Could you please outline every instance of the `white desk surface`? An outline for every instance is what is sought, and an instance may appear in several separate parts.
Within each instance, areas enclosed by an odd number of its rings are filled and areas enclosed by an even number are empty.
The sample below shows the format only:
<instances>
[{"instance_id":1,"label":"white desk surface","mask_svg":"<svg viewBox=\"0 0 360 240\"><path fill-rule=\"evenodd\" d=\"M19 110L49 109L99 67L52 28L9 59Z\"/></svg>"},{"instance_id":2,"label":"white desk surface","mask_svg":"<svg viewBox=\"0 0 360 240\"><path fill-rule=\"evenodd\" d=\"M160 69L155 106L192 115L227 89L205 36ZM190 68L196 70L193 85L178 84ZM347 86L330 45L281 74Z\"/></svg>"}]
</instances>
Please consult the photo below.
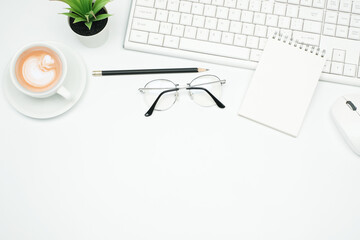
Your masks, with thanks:
<instances>
[{"instance_id":1,"label":"white desk surface","mask_svg":"<svg viewBox=\"0 0 360 240\"><path fill-rule=\"evenodd\" d=\"M328 113L334 101L343 94L360 92L360 88L323 82L319 83L299 137L293 138L238 116L237 111L253 72L248 70L136 52L122 49L130 4L130 0L116 0L108 5L109 12L115 15L109 19L110 36L108 42L100 48L92 49L82 46L68 26L65 16L56 14L63 11L64 3L39 0L8 1L3 7L0 24L0 69L7 72L6 65L17 49L31 41L51 40L64 43L78 51L86 61L89 73L88 86L82 99L72 110L52 120L35 120L21 115L11 107L0 92L0 240L20 239L34 240L45 239L120 239L124 240L155 239L188 239L305 240L360 239L360 158L351 151L337 131ZM143 117L147 107L137 89L158 76L130 76L94 78L90 76L91 70L172 67L198 67L210 68L211 72L227 79L223 99L226 109L202 108L192 102L185 92L173 108L165 112L157 112L150 118ZM196 74L177 74L168 77L180 83L189 82Z\"/></svg>"}]
</instances>

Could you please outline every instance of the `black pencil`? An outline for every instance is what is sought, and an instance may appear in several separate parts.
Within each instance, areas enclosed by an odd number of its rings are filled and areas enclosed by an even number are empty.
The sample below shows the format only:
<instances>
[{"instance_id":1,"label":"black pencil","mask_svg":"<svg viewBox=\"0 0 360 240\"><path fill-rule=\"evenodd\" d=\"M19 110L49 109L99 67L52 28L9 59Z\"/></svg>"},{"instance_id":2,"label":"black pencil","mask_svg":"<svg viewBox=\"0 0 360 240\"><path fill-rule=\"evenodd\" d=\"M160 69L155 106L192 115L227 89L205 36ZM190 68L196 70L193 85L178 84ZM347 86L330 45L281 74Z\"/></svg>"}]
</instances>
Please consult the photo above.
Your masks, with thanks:
<instances>
[{"instance_id":1,"label":"black pencil","mask_svg":"<svg viewBox=\"0 0 360 240\"><path fill-rule=\"evenodd\" d=\"M171 68L169 69L144 69L124 70L117 70L93 71L93 76L101 76L120 75L126 75L145 74L156 74L183 73L188 73L201 72L208 71L208 69L200 68Z\"/></svg>"}]
</instances>

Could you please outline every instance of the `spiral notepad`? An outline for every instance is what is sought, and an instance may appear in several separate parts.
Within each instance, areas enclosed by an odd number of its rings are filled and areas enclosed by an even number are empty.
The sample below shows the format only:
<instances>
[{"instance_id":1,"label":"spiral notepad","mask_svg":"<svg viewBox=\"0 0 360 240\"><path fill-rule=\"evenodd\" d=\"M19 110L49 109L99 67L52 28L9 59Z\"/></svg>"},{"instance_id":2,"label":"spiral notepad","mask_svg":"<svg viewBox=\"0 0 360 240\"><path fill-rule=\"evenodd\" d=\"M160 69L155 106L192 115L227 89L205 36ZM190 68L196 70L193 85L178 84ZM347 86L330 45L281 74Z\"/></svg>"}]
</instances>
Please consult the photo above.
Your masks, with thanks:
<instances>
[{"instance_id":1,"label":"spiral notepad","mask_svg":"<svg viewBox=\"0 0 360 240\"><path fill-rule=\"evenodd\" d=\"M325 61L325 52L316 47L305 45L281 35L275 35L269 38L266 45L257 68L255 72L239 110L239 115L250 119L288 134L295 137L298 135L307 110L321 74Z\"/></svg>"}]
</instances>

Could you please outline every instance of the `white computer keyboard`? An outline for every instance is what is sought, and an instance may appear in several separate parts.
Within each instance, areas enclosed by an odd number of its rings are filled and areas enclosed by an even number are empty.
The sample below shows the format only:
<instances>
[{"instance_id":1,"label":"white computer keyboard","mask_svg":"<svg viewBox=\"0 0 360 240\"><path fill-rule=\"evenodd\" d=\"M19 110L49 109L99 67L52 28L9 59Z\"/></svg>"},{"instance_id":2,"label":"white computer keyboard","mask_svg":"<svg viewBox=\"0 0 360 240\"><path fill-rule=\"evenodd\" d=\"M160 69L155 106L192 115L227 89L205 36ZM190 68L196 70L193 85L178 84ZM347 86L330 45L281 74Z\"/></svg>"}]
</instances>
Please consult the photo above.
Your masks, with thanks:
<instances>
[{"instance_id":1,"label":"white computer keyboard","mask_svg":"<svg viewBox=\"0 0 360 240\"><path fill-rule=\"evenodd\" d=\"M327 61L320 79L340 83L360 86L360 0L275 0L270 1L258 0L133 0L125 41L124 48L166 55L193 59L227 65L255 69L265 45L268 36L272 36L276 31L306 44L317 46L326 50Z\"/></svg>"}]
</instances>

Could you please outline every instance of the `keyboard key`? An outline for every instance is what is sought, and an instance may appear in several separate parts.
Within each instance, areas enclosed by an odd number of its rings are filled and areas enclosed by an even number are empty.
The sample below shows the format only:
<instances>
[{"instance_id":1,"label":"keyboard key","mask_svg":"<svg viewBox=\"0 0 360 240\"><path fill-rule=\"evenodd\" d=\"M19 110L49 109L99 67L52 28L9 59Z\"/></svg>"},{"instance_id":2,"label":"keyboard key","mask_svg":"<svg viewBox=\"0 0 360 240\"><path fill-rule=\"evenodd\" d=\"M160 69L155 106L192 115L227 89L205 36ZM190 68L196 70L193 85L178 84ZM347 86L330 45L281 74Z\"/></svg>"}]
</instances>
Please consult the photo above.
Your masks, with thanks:
<instances>
[{"instance_id":1,"label":"keyboard key","mask_svg":"<svg viewBox=\"0 0 360 240\"><path fill-rule=\"evenodd\" d=\"M275 2L274 10L274 14L279 15L285 15L286 11L286 4L282 3Z\"/></svg>"},{"instance_id":2,"label":"keyboard key","mask_svg":"<svg viewBox=\"0 0 360 240\"><path fill-rule=\"evenodd\" d=\"M358 28L350 27L349 30L348 38L351 39L356 40L360 40L360 28Z\"/></svg>"},{"instance_id":3,"label":"keyboard key","mask_svg":"<svg viewBox=\"0 0 360 240\"><path fill-rule=\"evenodd\" d=\"M186 25L184 32L184 37L189 38L194 38L195 40L196 36L197 30L195 27L187 26Z\"/></svg>"},{"instance_id":4,"label":"keyboard key","mask_svg":"<svg viewBox=\"0 0 360 240\"><path fill-rule=\"evenodd\" d=\"M264 23L268 26L276 27L278 23L278 16L269 14L266 17L266 23Z\"/></svg>"},{"instance_id":5,"label":"keyboard key","mask_svg":"<svg viewBox=\"0 0 360 240\"><path fill-rule=\"evenodd\" d=\"M259 49L263 50L265 47L267 40L266 38L260 38L259 45Z\"/></svg>"},{"instance_id":6,"label":"keyboard key","mask_svg":"<svg viewBox=\"0 0 360 240\"><path fill-rule=\"evenodd\" d=\"M156 19L157 21L161 21L163 22L167 21L168 17L168 11L166 10L158 9L156 13Z\"/></svg>"},{"instance_id":7,"label":"keyboard key","mask_svg":"<svg viewBox=\"0 0 360 240\"><path fill-rule=\"evenodd\" d=\"M360 0L355 0L353 1L352 12L355 13L360 14Z\"/></svg>"},{"instance_id":8,"label":"keyboard key","mask_svg":"<svg viewBox=\"0 0 360 240\"><path fill-rule=\"evenodd\" d=\"M154 5L154 0L137 0L137 4L138 6L153 7Z\"/></svg>"},{"instance_id":9,"label":"keyboard key","mask_svg":"<svg viewBox=\"0 0 360 240\"><path fill-rule=\"evenodd\" d=\"M279 33L280 31L280 29L279 28L269 27L267 29L267 37L272 37L275 33Z\"/></svg>"},{"instance_id":10,"label":"keyboard key","mask_svg":"<svg viewBox=\"0 0 360 240\"><path fill-rule=\"evenodd\" d=\"M224 5L225 7L234 8L236 7L236 0L225 0L224 3Z\"/></svg>"},{"instance_id":11,"label":"keyboard key","mask_svg":"<svg viewBox=\"0 0 360 240\"><path fill-rule=\"evenodd\" d=\"M198 15L202 15L204 11L204 4L198 3L193 3L192 6L191 13L194 14Z\"/></svg>"},{"instance_id":12,"label":"keyboard key","mask_svg":"<svg viewBox=\"0 0 360 240\"><path fill-rule=\"evenodd\" d=\"M162 22L161 21L160 26L159 33L165 34L169 34L171 33L172 25L173 24Z\"/></svg>"},{"instance_id":13,"label":"keyboard key","mask_svg":"<svg viewBox=\"0 0 360 240\"><path fill-rule=\"evenodd\" d=\"M257 0L250 0L249 5L249 9L250 11L259 12L261 9L261 1Z\"/></svg>"},{"instance_id":14,"label":"keyboard key","mask_svg":"<svg viewBox=\"0 0 360 240\"><path fill-rule=\"evenodd\" d=\"M300 7L299 12L299 18L305 19L308 20L318 21L322 21L323 17L323 11L322 9L318 9L307 7Z\"/></svg>"},{"instance_id":15,"label":"keyboard key","mask_svg":"<svg viewBox=\"0 0 360 240\"><path fill-rule=\"evenodd\" d=\"M352 2L351 0L341 0L340 2L339 9L340 11L347 12L351 12Z\"/></svg>"},{"instance_id":16,"label":"keyboard key","mask_svg":"<svg viewBox=\"0 0 360 240\"><path fill-rule=\"evenodd\" d=\"M354 14L352 14L350 24L350 26L355 27L360 27L360 15Z\"/></svg>"},{"instance_id":17,"label":"keyboard key","mask_svg":"<svg viewBox=\"0 0 360 240\"><path fill-rule=\"evenodd\" d=\"M168 17L168 22L173 23L174 23L178 24L180 20L180 13L178 12L174 12L170 11Z\"/></svg>"},{"instance_id":18,"label":"keyboard key","mask_svg":"<svg viewBox=\"0 0 360 240\"><path fill-rule=\"evenodd\" d=\"M249 35L253 35L255 26L254 24L244 23L243 22L242 29L242 34Z\"/></svg>"},{"instance_id":19,"label":"keyboard key","mask_svg":"<svg viewBox=\"0 0 360 240\"><path fill-rule=\"evenodd\" d=\"M304 22L303 30L307 32L315 33L319 33L320 35L321 29L321 24L322 26L321 22L318 22L306 20Z\"/></svg>"},{"instance_id":20,"label":"keyboard key","mask_svg":"<svg viewBox=\"0 0 360 240\"><path fill-rule=\"evenodd\" d=\"M259 50L251 49L250 60L253 61L257 62L260 61L261 56L262 52L263 51Z\"/></svg>"},{"instance_id":21,"label":"keyboard key","mask_svg":"<svg viewBox=\"0 0 360 240\"><path fill-rule=\"evenodd\" d=\"M247 38L246 47L256 49L258 48L259 40L259 38L257 37L252 36L248 36Z\"/></svg>"},{"instance_id":22,"label":"keyboard key","mask_svg":"<svg viewBox=\"0 0 360 240\"><path fill-rule=\"evenodd\" d=\"M179 37L183 36L184 32L184 28L186 28L182 25L180 25L174 24L172 28L172 35L175 36L179 36Z\"/></svg>"},{"instance_id":23,"label":"keyboard key","mask_svg":"<svg viewBox=\"0 0 360 240\"><path fill-rule=\"evenodd\" d=\"M325 0L313 0L313 7L320 8L324 8L325 4Z\"/></svg>"},{"instance_id":24,"label":"keyboard key","mask_svg":"<svg viewBox=\"0 0 360 240\"><path fill-rule=\"evenodd\" d=\"M208 40L209 36L209 31L208 29L198 28L197 33L197 34L196 38L200 40L204 40L204 41Z\"/></svg>"},{"instance_id":25,"label":"keyboard key","mask_svg":"<svg viewBox=\"0 0 360 240\"><path fill-rule=\"evenodd\" d=\"M215 17L216 11L216 7L211 5L205 5L204 10L204 15L206 16Z\"/></svg>"},{"instance_id":26,"label":"keyboard key","mask_svg":"<svg viewBox=\"0 0 360 240\"><path fill-rule=\"evenodd\" d=\"M232 33L224 32L222 35L221 43L222 41L222 43L232 45L233 43L234 38L234 34Z\"/></svg>"},{"instance_id":27,"label":"keyboard key","mask_svg":"<svg viewBox=\"0 0 360 240\"><path fill-rule=\"evenodd\" d=\"M218 44L221 40L222 33L219 31L214 30L210 30L209 37L209 41L214 42L218 42Z\"/></svg>"},{"instance_id":28,"label":"keyboard key","mask_svg":"<svg viewBox=\"0 0 360 240\"><path fill-rule=\"evenodd\" d=\"M184 1L180 1L179 7L179 11L185 13L190 13L191 11L192 3L190 2Z\"/></svg>"},{"instance_id":29,"label":"keyboard key","mask_svg":"<svg viewBox=\"0 0 360 240\"><path fill-rule=\"evenodd\" d=\"M179 5L179 0L168 0L167 9L170 10L174 11L178 11Z\"/></svg>"},{"instance_id":30,"label":"keyboard key","mask_svg":"<svg viewBox=\"0 0 360 240\"><path fill-rule=\"evenodd\" d=\"M333 10L338 10L339 6L339 2L341 1L338 0L328 0L327 7L328 9Z\"/></svg>"},{"instance_id":31,"label":"keyboard key","mask_svg":"<svg viewBox=\"0 0 360 240\"><path fill-rule=\"evenodd\" d=\"M218 7L216 12L216 16L217 18L226 19L228 18L229 10L228 8L222 7Z\"/></svg>"},{"instance_id":32,"label":"keyboard key","mask_svg":"<svg viewBox=\"0 0 360 240\"><path fill-rule=\"evenodd\" d=\"M162 34L152 33L149 34L148 43L152 45L162 46L164 37Z\"/></svg>"},{"instance_id":33,"label":"keyboard key","mask_svg":"<svg viewBox=\"0 0 360 240\"><path fill-rule=\"evenodd\" d=\"M292 30L286 29L280 29L280 33L283 35L288 37L289 38L293 37L292 36Z\"/></svg>"},{"instance_id":34,"label":"keyboard key","mask_svg":"<svg viewBox=\"0 0 360 240\"><path fill-rule=\"evenodd\" d=\"M339 74L340 76L343 72L344 64L342 63L336 62L332 62L331 67L331 68L330 72L334 74Z\"/></svg>"},{"instance_id":35,"label":"keyboard key","mask_svg":"<svg viewBox=\"0 0 360 240\"><path fill-rule=\"evenodd\" d=\"M291 22L290 29L295 30L302 30L303 26L303 22L305 22L301 19L300 19L295 18L291 19Z\"/></svg>"},{"instance_id":36,"label":"keyboard key","mask_svg":"<svg viewBox=\"0 0 360 240\"><path fill-rule=\"evenodd\" d=\"M239 21L240 19L241 10L235 9L230 9L229 12L229 17L228 15L229 20Z\"/></svg>"},{"instance_id":37,"label":"keyboard key","mask_svg":"<svg viewBox=\"0 0 360 240\"><path fill-rule=\"evenodd\" d=\"M286 16L291 17L295 17L295 19L298 15L298 10L299 10L298 6L294 5L288 5L286 12Z\"/></svg>"},{"instance_id":38,"label":"keyboard key","mask_svg":"<svg viewBox=\"0 0 360 240\"><path fill-rule=\"evenodd\" d=\"M229 31L230 22L229 20L219 19L218 21L217 30L223 31L225 32Z\"/></svg>"},{"instance_id":39,"label":"keyboard key","mask_svg":"<svg viewBox=\"0 0 360 240\"><path fill-rule=\"evenodd\" d=\"M355 77L356 73L356 65L352 64L345 64L344 67L344 75L351 77Z\"/></svg>"},{"instance_id":40,"label":"keyboard key","mask_svg":"<svg viewBox=\"0 0 360 240\"><path fill-rule=\"evenodd\" d=\"M347 53L343 50L335 49L333 50L332 59L333 61L342 62L346 61L345 60L345 53Z\"/></svg>"},{"instance_id":41,"label":"keyboard key","mask_svg":"<svg viewBox=\"0 0 360 240\"><path fill-rule=\"evenodd\" d=\"M179 37L169 36L165 36L164 41L164 45L165 47L174 48L178 48L179 46L179 39L180 41Z\"/></svg>"},{"instance_id":42,"label":"keyboard key","mask_svg":"<svg viewBox=\"0 0 360 240\"><path fill-rule=\"evenodd\" d=\"M212 4L220 6L223 6L224 4L224 0L212 0Z\"/></svg>"},{"instance_id":43,"label":"keyboard key","mask_svg":"<svg viewBox=\"0 0 360 240\"><path fill-rule=\"evenodd\" d=\"M168 0L156 0L155 3L155 8L162 9L166 9L167 1Z\"/></svg>"},{"instance_id":44,"label":"keyboard key","mask_svg":"<svg viewBox=\"0 0 360 240\"><path fill-rule=\"evenodd\" d=\"M332 24L329 24L325 23L324 25L323 34L329 36L335 36L336 29L336 25Z\"/></svg>"},{"instance_id":45,"label":"keyboard key","mask_svg":"<svg viewBox=\"0 0 360 240\"><path fill-rule=\"evenodd\" d=\"M236 8L244 10L247 10L249 5L249 0L238 0L237 3L237 4Z\"/></svg>"},{"instance_id":46,"label":"keyboard key","mask_svg":"<svg viewBox=\"0 0 360 240\"><path fill-rule=\"evenodd\" d=\"M348 26L350 22L350 15L349 13L339 12L338 15L338 24Z\"/></svg>"},{"instance_id":47,"label":"keyboard key","mask_svg":"<svg viewBox=\"0 0 360 240\"><path fill-rule=\"evenodd\" d=\"M254 14L253 23L261 25L264 25L265 23L266 18L266 14L262 13L256 13Z\"/></svg>"},{"instance_id":48,"label":"keyboard key","mask_svg":"<svg viewBox=\"0 0 360 240\"><path fill-rule=\"evenodd\" d=\"M196 15L192 17L194 18L193 19L192 26L196 27L200 27L200 28L204 27L205 19L205 17L203 16Z\"/></svg>"},{"instance_id":49,"label":"keyboard key","mask_svg":"<svg viewBox=\"0 0 360 240\"><path fill-rule=\"evenodd\" d=\"M151 8L138 6L135 9L134 13L134 17L147 19L154 20L155 18L156 10L153 8Z\"/></svg>"},{"instance_id":50,"label":"keyboard key","mask_svg":"<svg viewBox=\"0 0 360 240\"><path fill-rule=\"evenodd\" d=\"M242 28L242 23L240 22L235 21L231 21L230 25L230 29L229 31L233 33L239 33L240 35Z\"/></svg>"},{"instance_id":51,"label":"keyboard key","mask_svg":"<svg viewBox=\"0 0 360 240\"><path fill-rule=\"evenodd\" d=\"M304 43L306 44L318 46L320 41L320 35L316 34L303 32L297 31L293 31L293 37L294 39L298 39L300 43Z\"/></svg>"},{"instance_id":52,"label":"keyboard key","mask_svg":"<svg viewBox=\"0 0 360 240\"><path fill-rule=\"evenodd\" d=\"M148 35L148 33L146 32L134 30L132 30L130 34L130 41L134 42L143 43L147 43Z\"/></svg>"},{"instance_id":53,"label":"keyboard key","mask_svg":"<svg viewBox=\"0 0 360 240\"><path fill-rule=\"evenodd\" d=\"M301 0L300 3L301 5L306 6L312 6L312 0Z\"/></svg>"},{"instance_id":54,"label":"keyboard key","mask_svg":"<svg viewBox=\"0 0 360 240\"><path fill-rule=\"evenodd\" d=\"M271 1L262 1L261 12L266 13L273 13L273 11L274 3Z\"/></svg>"},{"instance_id":55,"label":"keyboard key","mask_svg":"<svg viewBox=\"0 0 360 240\"><path fill-rule=\"evenodd\" d=\"M335 35L338 37L347 38L348 34L348 27L346 26L337 26Z\"/></svg>"},{"instance_id":56,"label":"keyboard key","mask_svg":"<svg viewBox=\"0 0 360 240\"><path fill-rule=\"evenodd\" d=\"M235 34L234 41L234 45L239 46L244 46L246 45L246 41L247 37L244 35L239 34Z\"/></svg>"},{"instance_id":57,"label":"keyboard key","mask_svg":"<svg viewBox=\"0 0 360 240\"><path fill-rule=\"evenodd\" d=\"M253 12L247 11L242 11L241 17L241 21L243 22L252 23L253 19Z\"/></svg>"},{"instance_id":58,"label":"keyboard key","mask_svg":"<svg viewBox=\"0 0 360 240\"><path fill-rule=\"evenodd\" d=\"M205 22L205 28L210 29L216 29L217 25L217 21L218 21L216 18L206 17Z\"/></svg>"},{"instance_id":59,"label":"keyboard key","mask_svg":"<svg viewBox=\"0 0 360 240\"><path fill-rule=\"evenodd\" d=\"M267 33L267 27L262 25L256 25L255 28L254 35L260 37L266 37Z\"/></svg>"},{"instance_id":60,"label":"keyboard key","mask_svg":"<svg viewBox=\"0 0 360 240\"><path fill-rule=\"evenodd\" d=\"M132 29L144 31L151 32L158 32L159 30L159 22L151 20L141 19L137 18L133 18L133 20Z\"/></svg>"},{"instance_id":61,"label":"keyboard key","mask_svg":"<svg viewBox=\"0 0 360 240\"><path fill-rule=\"evenodd\" d=\"M287 29L290 28L290 21L291 21L289 17L280 16L278 22L278 27Z\"/></svg>"},{"instance_id":62,"label":"keyboard key","mask_svg":"<svg viewBox=\"0 0 360 240\"><path fill-rule=\"evenodd\" d=\"M250 54L250 50L246 48L240 47L231 46L217 43L207 42L202 41L183 38L180 42L179 48L182 49L190 51L199 52L206 52L213 55L220 56L226 56L231 58L240 59L249 59Z\"/></svg>"},{"instance_id":63,"label":"keyboard key","mask_svg":"<svg viewBox=\"0 0 360 240\"><path fill-rule=\"evenodd\" d=\"M326 14L325 18L325 22L328 23L336 24L337 22L337 12L331 11L327 11Z\"/></svg>"},{"instance_id":64,"label":"keyboard key","mask_svg":"<svg viewBox=\"0 0 360 240\"><path fill-rule=\"evenodd\" d=\"M182 13L180 19L180 24L190 26L192 23L192 17L194 17L190 14L184 13Z\"/></svg>"}]
</instances>

